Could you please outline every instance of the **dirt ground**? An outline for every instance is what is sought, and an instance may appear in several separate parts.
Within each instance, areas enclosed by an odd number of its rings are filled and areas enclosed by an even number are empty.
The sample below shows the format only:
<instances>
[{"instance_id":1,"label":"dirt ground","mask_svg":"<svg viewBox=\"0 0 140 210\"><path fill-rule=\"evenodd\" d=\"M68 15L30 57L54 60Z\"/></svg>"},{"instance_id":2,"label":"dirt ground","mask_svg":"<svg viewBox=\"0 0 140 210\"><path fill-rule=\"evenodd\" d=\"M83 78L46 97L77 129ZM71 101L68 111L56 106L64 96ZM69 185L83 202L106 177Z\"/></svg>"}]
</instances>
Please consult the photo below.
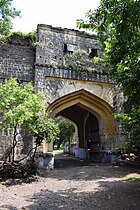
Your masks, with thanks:
<instances>
[{"instance_id":1,"label":"dirt ground","mask_svg":"<svg viewBox=\"0 0 140 210\"><path fill-rule=\"evenodd\" d=\"M70 156L60 154L56 156L55 165L55 169L50 171L46 171L46 169L40 171L40 174L35 182L28 183L14 184L8 185L11 180L6 182L6 185L0 184L0 210L70 210L140 210L140 181L136 180L132 180L132 177L140 175L140 170L138 169L127 167L108 165L110 164L98 164L80 160ZM18 183L19 179L14 181Z\"/></svg>"}]
</instances>

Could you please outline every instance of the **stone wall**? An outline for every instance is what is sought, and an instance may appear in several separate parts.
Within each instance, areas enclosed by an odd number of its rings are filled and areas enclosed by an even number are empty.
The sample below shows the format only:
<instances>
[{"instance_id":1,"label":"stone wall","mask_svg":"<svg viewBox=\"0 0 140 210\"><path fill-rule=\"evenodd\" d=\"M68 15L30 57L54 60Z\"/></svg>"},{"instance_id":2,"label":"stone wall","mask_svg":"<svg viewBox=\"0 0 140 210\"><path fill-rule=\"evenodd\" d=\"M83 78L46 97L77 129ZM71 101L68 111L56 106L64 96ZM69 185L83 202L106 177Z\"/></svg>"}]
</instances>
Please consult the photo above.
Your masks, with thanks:
<instances>
[{"instance_id":1,"label":"stone wall","mask_svg":"<svg viewBox=\"0 0 140 210\"><path fill-rule=\"evenodd\" d=\"M74 52L78 49L85 50L89 55L91 49L95 49L98 57L102 57L102 52L101 48L98 43L95 36L94 35L90 35L84 32L81 32L77 30L64 29L60 28L55 28L51 26L45 25L40 25L42 24L38 25L38 41L36 51L36 64L41 65L64 66L64 60L63 59L65 54L68 53L72 54Z\"/></svg>"},{"instance_id":2,"label":"stone wall","mask_svg":"<svg viewBox=\"0 0 140 210\"><path fill-rule=\"evenodd\" d=\"M23 128L19 133L20 133L17 137L17 144L15 150L15 159L18 160L27 155L31 148L32 148L33 144L33 139L30 135L29 136ZM13 137L13 133L12 129L10 129L6 132L2 131L1 133L0 131L0 159L4 159L6 152L7 151L9 151L12 145Z\"/></svg>"},{"instance_id":3,"label":"stone wall","mask_svg":"<svg viewBox=\"0 0 140 210\"><path fill-rule=\"evenodd\" d=\"M78 73L78 69L71 69L72 66L65 67L64 62L64 58L66 55L70 55L74 53L78 49L85 51L89 56L91 49L96 50L96 56L101 57L103 53L101 48L97 40L95 35L91 35L81 31L75 30L52 27L53 26L38 24L38 40L36 48L36 53L35 76L35 85L37 89L44 90L45 86L45 77L50 77L54 78L57 77L69 79L73 79L80 80L110 82L110 79L106 73L106 69L102 65L98 65L91 61L92 65L91 66L96 73L88 72L86 68L81 72Z\"/></svg>"},{"instance_id":4,"label":"stone wall","mask_svg":"<svg viewBox=\"0 0 140 210\"><path fill-rule=\"evenodd\" d=\"M71 93L78 91L83 89L94 95L107 102L108 105L113 108L113 98L115 93L114 86L113 84L97 82L84 81L80 80L73 80L54 78L46 78L45 82L45 86L44 90L47 97L49 103L51 103L60 98Z\"/></svg>"},{"instance_id":5,"label":"stone wall","mask_svg":"<svg viewBox=\"0 0 140 210\"><path fill-rule=\"evenodd\" d=\"M0 42L0 82L3 82L4 79L7 78L15 77L21 81L19 82L26 83L32 81L34 84L34 73L35 53L35 48L34 48L27 42L20 41L16 40L11 40L4 42ZM32 137L25 137L23 142L20 135L18 138L18 142L16 150L17 158L21 153L24 155L29 151L32 146ZM4 132L0 133L0 159L2 156L4 151L6 151L12 143L13 135L12 131L6 133Z\"/></svg>"},{"instance_id":6,"label":"stone wall","mask_svg":"<svg viewBox=\"0 0 140 210\"><path fill-rule=\"evenodd\" d=\"M32 46L22 45L10 43L4 43L0 42L0 78L1 80L6 78L15 77L22 81L28 82L30 81L34 81L34 72L35 54L35 50Z\"/></svg>"}]
</instances>

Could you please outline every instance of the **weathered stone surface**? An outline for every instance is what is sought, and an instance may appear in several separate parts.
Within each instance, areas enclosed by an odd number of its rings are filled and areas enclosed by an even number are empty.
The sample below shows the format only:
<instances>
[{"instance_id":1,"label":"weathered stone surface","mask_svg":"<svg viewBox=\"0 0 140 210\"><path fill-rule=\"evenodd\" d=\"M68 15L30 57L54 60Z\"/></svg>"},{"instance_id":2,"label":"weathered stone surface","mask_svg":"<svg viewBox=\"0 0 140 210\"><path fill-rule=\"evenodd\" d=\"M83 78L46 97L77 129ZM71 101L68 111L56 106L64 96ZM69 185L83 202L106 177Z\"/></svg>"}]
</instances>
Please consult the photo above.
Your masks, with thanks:
<instances>
[{"instance_id":1,"label":"weathered stone surface","mask_svg":"<svg viewBox=\"0 0 140 210\"><path fill-rule=\"evenodd\" d=\"M6 78L15 77L24 82L26 82L33 81L34 77L34 70L35 54L35 50L33 47L29 46L24 46L4 43L0 43L0 77L1 81Z\"/></svg>"},{"instance_id":2,"label":"weathered stone surface","mask_svg":"<svg viewBox=\"0 0 140 210\"><path fill-rule=\"evenodd\" d=\"M38 44L36 50L36 63L39 64L57 66L63 66L63 58L65 53L64 50L64 44L67 44L68 50L69 52L69 45L71 49L71 53L74 50L81 48L80 49L87 51L87 53L89 53L89 49L92 48L97 49L99 57L100 55L101 57L102 53L101 48L98 43L95 36L87 34L88 33L81 32L77 30L64 29L60 28L55 28L51 26L41 25L42 24L38 25L38 36L39 34Z\"/></svg>"}]
</instances>

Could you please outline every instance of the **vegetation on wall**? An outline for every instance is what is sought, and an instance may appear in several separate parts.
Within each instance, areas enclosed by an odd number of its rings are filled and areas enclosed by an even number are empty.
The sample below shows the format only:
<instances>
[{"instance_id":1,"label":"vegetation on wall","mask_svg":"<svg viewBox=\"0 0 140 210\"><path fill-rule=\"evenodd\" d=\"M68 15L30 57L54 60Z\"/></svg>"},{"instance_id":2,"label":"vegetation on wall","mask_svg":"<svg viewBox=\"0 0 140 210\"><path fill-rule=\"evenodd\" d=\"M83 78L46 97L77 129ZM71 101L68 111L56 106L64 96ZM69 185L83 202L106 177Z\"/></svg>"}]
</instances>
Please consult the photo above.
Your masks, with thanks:
<instances>
[{"instance_id":1,"label":"vegetation on wall","mask_svg":"<svg viewBox=\"0 0 140 210\"><path fill-rule=\"evenodd\" d=\"M127 146L131 146L132 151L140 151L140 102L139 98L140 82L140 11L140 0L112 0L108 1L104 0L101 0L99 6L96 10L87 12L86 16L87 20L85 21L80 19L76 21L79 28L83 28L91 30L97 33L97 36L100 42L104 49L104 62L110 66L110 71L113 75L116 82L122 89L125 99L125 103L124 105L125 109L125 113L116 116L123 120L127 128L130 133L130 140Z\"/></svg>"},{"instance_id":2,"label":"vegetation on wall","mask_svg":"<svg viewBox=\"0 0 140 210\"><path fill-rule=\"evenodd\" d=\"M86 51L79 49L76 50L72 53L67 53L64 55L63 62L65 67L72 66L72 68L80 72L85 70L86 64L89 62L88 57L88 53Z\"/></svg>"},{"instance_id":3,"label":"vegetation on wall","mask_svg":"<svg viewBox=\"0 0 140 210\"><path fill-rule=\"evenodd\" d=\"M15 43L20 44L24 43L25 45L25 43L30 45L34 47L35 47L37 39L37 34L36 30L32 30L34 31L28 33L18 32L12 32L10 33L6 36L4 36L0 37L0 41L6 43L6 42L11 43Z\"/></svg>"},{"instance_id":4,"label":"vegetation on wall","mask_svg":"<svg viewBox=\"0 0 140 210\"><path fill-rule=\"evenodd\" d=\"M14 32L10 34L7 38L9 39L16 40L16 39L23 40L24 42L24 40L28 42L33 45L35 45L37 38L37 34L36 30L32 30L34 31L28 33L18 32Z\"/></svg>"},{"instance_id":5,"label":"vegetation on wall","mask_svg":"<svg viewBox=\"0 0 140 210\"><path fill-rule=\"evenodd\" d=\"M98 64L104 64L101 61L103 60L98 58L99 57L94 56L93 58L89 58L89 55L87 51L85 50L83 50L79 48L72 53L66 53L63 58L63 65L66 67L72 67L73 69L79 71L77 72L82 72L86 71L90 73L98 71L96 72L99 72L97 73L102 72L102 67L99 67L101 68L97 70L97 61L98 59Z\"/></svg>"}]
</instances>

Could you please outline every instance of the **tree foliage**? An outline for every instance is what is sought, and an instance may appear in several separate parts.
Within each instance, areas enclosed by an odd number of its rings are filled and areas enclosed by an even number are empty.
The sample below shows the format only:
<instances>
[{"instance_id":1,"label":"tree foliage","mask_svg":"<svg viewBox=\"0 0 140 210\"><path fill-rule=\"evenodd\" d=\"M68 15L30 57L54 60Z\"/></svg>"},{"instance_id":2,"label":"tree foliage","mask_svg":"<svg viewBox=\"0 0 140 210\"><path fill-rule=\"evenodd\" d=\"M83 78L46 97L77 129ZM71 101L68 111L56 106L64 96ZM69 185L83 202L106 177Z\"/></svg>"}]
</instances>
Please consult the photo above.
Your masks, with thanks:
<instances>
[{"instance_id":1,"label":"tree foliage","mask_svg":"<svg viewBox=\"0 0 140 210\"><path fill-rule=\"evenodd\" d=\"M59 128L56 122L51 118L50 118L48 113L39 113L39 117L34 115L35 116L31 119L30 123L28 123L27 127L29 132L36 138L35 141L38 144L36 145L40 145L44 139L45 141L46 139L46 142L56 141L54 140L58 137L60 130L59 132Z\"/></svg>"},{"instance_id":2,"label":"tree foliage","mask_svg":"<svg viewBox=\"0 0 140 210\"><path fill-rule=\"evenodd\" d=\"M17 135L19 135L20 130L21 126L24 126L29 133L35 138L36 147L40 145L41 144L43 140L49 141L53 141L56 136L59 129L58 128L55 124L55 122L50 118L49 117L48 113L45 112L45 106L44 102L45 98L44 93L40 92L35 93L35 91L31 83L26 84L28 85L22 86L20 83L19 85L18 81L14 78L8 80L7 81L6 79L4 83L0 84L0 109L1 115L0 130L8 130L10 127L13 131L12 152L13 152L12 159L13 163L14 161L14 157L15 149L17 142Z\"/></svg>"},{"instance_id":3,"label":"tree foliage","mask_svg":"<svg viewBox=\"0 0 140 210\"><path fill-rule=\"evenodd\" d=\"M66 142L70 144L73 139L74 134L75 132L75 128L73 124L67 119L60 116L61 117L56 118L56 122L58 126L60 131L59 136L58 140L57 138L57 142L58 150L63 142L64 145Z\"/></svg>"},{"instance_id":4,"label":"tree foliage","mask_svg":"<svg viewBox=\"0 0 140 210\"><path fill-rule=\"evenodd\" d=\"M3 35L7 35L10 31L12 28L12 19L13 19L18 16L20 15L20 11L19 11L15 8L14 8L12 4L13 0L0 0L0 34Z\"/></svg>"},{"instance_id":5,"label":"tree foliage","mask_svg":"<svg viewBox=\"0 0 140 210\"><path fill-rule=\"evenodd\" d=\"M104 59L107 65L109 63L109 71L113 76L117 84L121 86L124 94L125 100L124 106L125 108L125 114L119 116L127 122L127 126L131 134L131 138L135 145L137 144L137 149L140 148L140 104L139 100L140 80L140 0L101 0L98 8L93 11L91 9L86 15L87 20L77 20L77 24L79 28L89 29L96 32L98 38L104 50Z\"/></svg>"}]
</instances>

